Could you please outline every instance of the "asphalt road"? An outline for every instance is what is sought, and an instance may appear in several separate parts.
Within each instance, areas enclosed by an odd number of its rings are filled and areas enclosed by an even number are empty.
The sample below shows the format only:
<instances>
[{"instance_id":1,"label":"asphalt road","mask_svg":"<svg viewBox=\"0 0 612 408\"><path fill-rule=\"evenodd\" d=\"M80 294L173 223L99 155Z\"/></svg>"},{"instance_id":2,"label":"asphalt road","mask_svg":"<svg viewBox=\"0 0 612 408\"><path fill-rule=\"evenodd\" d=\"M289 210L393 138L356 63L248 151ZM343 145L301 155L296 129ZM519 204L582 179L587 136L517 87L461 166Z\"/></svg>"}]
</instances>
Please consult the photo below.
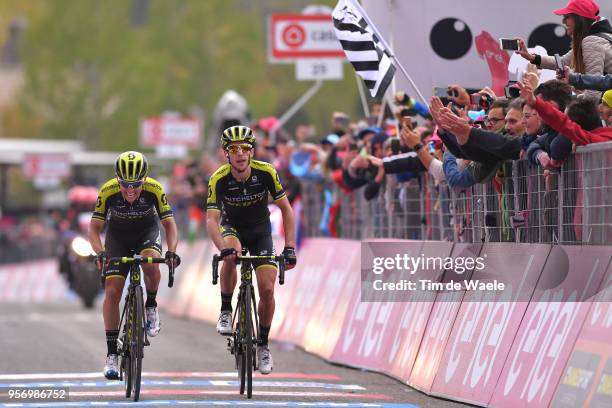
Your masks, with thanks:
<instances>
[{"instance_id":1,"label":"asphalt road","mask_svg":"<svg viewBox=\"0 0 612 408\"><path fill-rule=\"evenodd\" d=\"M58 400L43 402L29 401L20 406L156 406L180 405L193 406L243 405L265 407L276 406L357 407L465 407L465 405L429 397L393 379L379 374L333 365L290 345L273 343L271 347L275 363L273 374L266 376L257 375L254 381L254 395L251 401L238 393L238 379L233 367L233 360L226 349L225 339L218 335L212 325L180 319L162 313L162 330L158 337L151 339L151 346L146 348L143 363L143 382L140 401L136 403L124 397L123 382L107 381L102 377L106 348L100 307L88 312L75 302L58 303L35 305L0 303L0 408L10 403L23 402L9 399L9 391L19 385L27 387L43 386L47 388L68 387L70 402Z\"/></svg>"}]
</instances>

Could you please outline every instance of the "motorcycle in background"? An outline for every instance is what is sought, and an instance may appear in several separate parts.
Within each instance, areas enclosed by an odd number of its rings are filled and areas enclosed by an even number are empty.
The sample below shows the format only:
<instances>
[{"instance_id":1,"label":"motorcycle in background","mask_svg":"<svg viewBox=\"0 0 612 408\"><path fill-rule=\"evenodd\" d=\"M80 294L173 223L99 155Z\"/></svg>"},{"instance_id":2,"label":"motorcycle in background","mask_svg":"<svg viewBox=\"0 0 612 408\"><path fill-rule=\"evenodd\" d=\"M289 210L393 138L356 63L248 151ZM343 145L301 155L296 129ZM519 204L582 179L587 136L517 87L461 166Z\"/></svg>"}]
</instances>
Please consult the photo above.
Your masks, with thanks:
<instances>
[{"instance_id":1,"label":"motorcycle in background","mask_svg":"<svg viewBox=\"0 0 612 408\"><path fill-rule=\"evenodd\" d=\"M93 187L76 186L70 189L68 195L70 206L62 231L62 240L58 252L60 267L60 271L65 277L70 287L80 298L85 308L90 308L94 306L95 299L102 289L100 281L100 274L95 263L90 261L95 254L87 238L87 232L92 213L97 197L97 189Z\"/></svg>"}]
</instances>

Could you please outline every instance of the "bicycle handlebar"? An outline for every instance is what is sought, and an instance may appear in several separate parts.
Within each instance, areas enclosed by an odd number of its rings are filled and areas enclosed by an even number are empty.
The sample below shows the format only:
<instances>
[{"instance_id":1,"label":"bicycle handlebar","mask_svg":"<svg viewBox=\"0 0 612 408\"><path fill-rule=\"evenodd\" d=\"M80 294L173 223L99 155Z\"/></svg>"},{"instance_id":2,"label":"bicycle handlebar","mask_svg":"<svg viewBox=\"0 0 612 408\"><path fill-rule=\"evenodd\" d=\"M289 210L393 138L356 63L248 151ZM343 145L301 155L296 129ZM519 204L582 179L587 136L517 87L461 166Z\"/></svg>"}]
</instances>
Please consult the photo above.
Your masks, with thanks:
<instances>
[{"instance_id":1,"label":"bicycle handlebar","mask_svg":"<svg viewBox=\"0 0 612 408\"><path fill-rule=\"evenodd\" d=\"M134 264L139 265L143 264L160 263L166 263L166 259L159 257L144 257L140 255L135 255L131 257L110 257L105 265L102 270L102 275L104 276L108 265L112 262L127 264ZM168 287L173 287L174 279L174 266L171 264L167 264L169 272Z\"/></svg>"},{"instance_id":2,"label":"bicycle handlebar","mask_svg":"<svg viewBox=\"0 0 612 408\"><path fill-rule=\"evenodd\" d=\"M285 261L283 255L271 256L248 256L236 255L237 264L239 264L241 260L268 260L278 262L279 270L279 284L282 285L284 284L285 272ZM222 259L220 255L216 254L213 255L212 274L212 281L213 285L216 285L218 281L218 264Z\"/></svg>"}]
</instances>

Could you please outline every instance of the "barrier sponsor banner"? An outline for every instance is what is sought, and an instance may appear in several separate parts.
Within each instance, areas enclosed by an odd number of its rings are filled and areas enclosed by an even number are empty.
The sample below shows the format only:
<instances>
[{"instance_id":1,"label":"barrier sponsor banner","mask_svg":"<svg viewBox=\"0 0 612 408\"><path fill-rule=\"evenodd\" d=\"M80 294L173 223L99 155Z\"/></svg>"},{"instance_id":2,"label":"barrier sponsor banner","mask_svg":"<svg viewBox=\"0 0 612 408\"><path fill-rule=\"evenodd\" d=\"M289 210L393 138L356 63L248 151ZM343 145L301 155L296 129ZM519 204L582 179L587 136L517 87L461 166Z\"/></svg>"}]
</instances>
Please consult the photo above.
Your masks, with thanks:
<instances>
[{"instance_id":1,"label":"barrier sponsor banner","mask_svg":"<svg viewBox=\"0 0 612 408\"><path fill-rule=\"evenodd\" d=\"M603 283L595 302L593 303L562 376L554 396L551 406L572 408L577 407L612 407L612 267L612 263L610 263Z\"/></svg>"},{"instance_id":2,"label":"barrier sponsor banner","mask_svg":"<svg viewBox=\"0 0 612 408\"><path fill-rule=\"evenodd\" d=\"M430 392L445 346L461 304L465 291L441 291L436 296L436 300L433 306L418 353L409 377L408 384L425 392ZM483 244L473 244L455 243L450 257L477 257ZM450 282L454 274L445 272L443 279L445 283ZM471 276L473 270L467 270L467 277Z\"/></svg>"},{"instance_id":3,"label":"barrier sponsor banner","mask_svg":"<svg viewBox=\"0 0 612 408\"><path fill-rule=\"evenodd\" d=\"M186 313L189 318L207 321L215 324L219 315L221 301L219 285L212 285L212 254L217 250L212 242L207 241L205 253L209 256L203 258L199 265L200 271L199 276L194 281L194 289L192 293L192 297L188 304ZM219 265L219 272L221 272L221 265Z\"/></svg>"},{"instance_id":4,"label":"barrier sponsor banner","mask_svg":"<svg viewBox=\"0 0 612 408\"><path fill-rule=\"evenodd\" d=\"M324 358L329 359L338 341L350 301L359 293L359 287L358 272L360 264L360 253L359 242L349 241L344 242L338 251L333 239L326 239L328 249L334 256L326 258L332 262L323 268L322 287L310 318L307 323L302 343L307 351L315 353Z\"/></svg>"},{"instance_id":5,"label":"barrier sponsor banner","mask_svg":"<svg viewBox=\"0 0 612 408\"><path fill-rule=\"evenodd\" d=\"M474 282L488 282L501 277L506 285L501 291L468 290L463 298L462 303L433 385L432 392L437 395L460 397L461 400L479 404L487 404L491 397L504 364L505 358L512 345L514 337L534 290L550 249L548 245L489 243L484 246L479 257L485 259L485 267L481 270L475 269L470 280Z\"/></svg>"},{"instance_id":6,"label":"barrier sponsor banner","mask_svg":"<svg viewBox=\"0 0 612 408\"><path fill-rule=\"evenodd\" d=\"M398 292L389 294L379 290L371 295L367 301L362 301L363 289L353 295L344 322L338 342L331 357L332 361L350 363L350 365L383 371L390 371L391 365L386 357L387 350L391 347L394 337L391 333L391 328L398 319L404 308L404 304L397 302L393 302L394 297L407 297ZM395 254L405 254L410 257L417 257L421 255L423 245L423 241L400 241L394 242L384 241L387 252ZM371 267L374 255L373 250L381 242L370 241L361 243L361 256L362 286L371 284L362 277ZM393 281L401 279L402 271L395 269L385 271L385 280ZM369 280L377 278L369 276Z\"/></svg>"},{"instance_id":7,"label":"barrier sponsor banner","mask_svg":"<svg viewBox=\"0 0 612 408\"><path fill-rule=\"evenodd\" d=\"M180 243L177 252L181 257L182 261L180 266L175 270L175 280L173 288L168 288L164 281L164 273L162 269L162 280L159 287L158 295L160 306L164 307L171 313L178 316L183 317L187 315L189 304L193 298L199 296L196 291L199 281L202 277L202 264L211 257L210 253L211 245L208 241L200 240L191 244L187 243Z\"/></svg>"},{"instance_id":8,"label":"barrier sponsor banner","mask_svg":"<svg viewBox=\"0 0 612 408\"><path fill-rule=\"evenodd\" d=\"M17 302L21 303L40 302L51 302L60 300L65 298L68 291L68 286L65 280L59 273L57 260L53 259L45 259L36 261L20 263L6 264L0 265L0 302Z\"/></svg>"},{"instance_id":9,"label":"barrier sponsor banner","mask_svg":"<svg viewBox=\"0 0 612 408\"><path fill-rule=\"evenodd\" d=\"M591 247L553 246L543 270L532 300L529 305L516 335L491 401L491 405L497 407L537 407L548 406L579 333L591 306L592 300L600 286L609 260L609 248Z\"/></svg>"},{"instance_id":10,"label":"barrier sponsor banner","mask_svg":"<svg viewBox=\"0 0 612 408\"><path fill-rule=\"evenodd\" d=\"M324 306L325 297L341 291L341 300L347 302L352 296L351 285L358 283L359 242L347 240L314 239L306 240L299 253L299 258L295 273L291 272L291 293L287 292L283 296L291 294L288 302L282 301L286 305L281 311L277 307L275 322L280 322L273 337L285 341L289 341L306 347L306 337L310 341L321 336L328 331L332 339L338 335L324 320L323 316L319 316L319 320L313 320L315 310L320 310L323 306L326 310L331 307L328 303ZM336 320L343 317L345 307L340 307L329 318L337 323L339 328L341 323ZM354 278L348 277L351 273L355 274ZM283 293L287 288L282 288ZM349 285L344 287L339 285Z\"/></svg>"},{"instance_id":11,"label":"barrier sponsor banner","mask_svg":"<svg viewBox=\"0 0 612 408\"><path fill-rule=\"evenodd\" d=\"M404 303L395 308L397 315L392 316L396 325L391 330L390 337L391 343L386 355L386 363L390 365L389 373L395 377L405 380L409 380L413 365L416 359L434 303L436 296L436 292L422 291L414 294L422 300ZM421 253L426 257L447 257L451 255L453 244L449 242L434 242L428 241L423 244ZM427 279L432 279L439 282L443 280L443 270L438 270L435 275L430 271L421 275L426 275Z\"/></svg>"}]
</instances>

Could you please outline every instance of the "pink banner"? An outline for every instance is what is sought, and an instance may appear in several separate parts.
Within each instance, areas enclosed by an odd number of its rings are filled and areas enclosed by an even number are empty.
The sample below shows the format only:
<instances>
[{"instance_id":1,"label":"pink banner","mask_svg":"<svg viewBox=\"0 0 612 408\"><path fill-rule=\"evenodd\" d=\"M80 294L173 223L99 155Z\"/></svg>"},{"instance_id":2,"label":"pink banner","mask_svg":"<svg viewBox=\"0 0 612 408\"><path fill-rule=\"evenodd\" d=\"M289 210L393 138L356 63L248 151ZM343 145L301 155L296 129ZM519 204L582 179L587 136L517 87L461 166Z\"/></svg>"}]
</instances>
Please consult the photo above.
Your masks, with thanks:
<instances>
[{"instance_id":1,"label":"pink banner","mask_svg":"<svg viewBox=\"0 0 612 408\"><path fill-rule=\"evenodd\" d=\"M400 378L404 381L408 381L422 341L437 294L429 291L415 294L423 300L418 301L414 300L409 302L397 305L397 316L392 316L397 323L391 334L392 343L387 355L387 362L391 365L389 373L395 377ZM425 241L421 253L426 257L440 257L445 258L451 255L453 244L449 242L441 242ZM432 275L433 271L427 271L428 277L438 282L442 280L443 271L435 271L436 276Z\"/></svg>"},{"instance_id":2,"label":"pink banner","mask_svg":"<svg viewBox=\"0 0 612 408\"><path fill-rule=\"evenodd\" d=\"M181 265L175 270L175 279L173 288L168 288L167 283L167 269L164 265L160 268L162 275L157 297L159 305L174 315L183 317L187 316L189 304L194 297L198 296L196 289L203 274L202 263L211 258L210 250L213 245L208 241L201 240L191 243L181 243L177 249L177 253L181 256L182 260Z\"/></svg>"},{"instance_id":3,"label":"pink banner","mask_svg":"<svg viewBox=\"0 0 612 408\"><path fill-rule=\"evenodd\" d=\"M387 353L396 337L393 328L397 328L396 322L400 320L406 304L390 301L396 296L400 296L398 291L391 295L384 291L377 291L371 302L361 302L361 293L357 292L352 299L346 315L339 340L331 357L332 361L347 363L354 366L383 371L390 371L391 363L388 359ZM403 241L391 242L385 241L385 248L389 253L400 254L406 254L411 257L417 257L421 255L422 241ZM385 275L385 280L392 281L399 275L401 271L394 270ZM369 243L364 243L362 250L362 260L368 257ZM373 248L382 243L371 242ZM368 265L362 265L362 280L364 268ZM383 297L386 301L380 301Z\"/></svg>"},{"instance_id":4,"label":"pink banner","mask_svg":"<svg viewBox=\"0 0 612 408\"><path fill-rule=\"evenodd\" d=\"M68 292L68 286L65 279L59 273L57 260L53 259L44 259L35 261L0 265L0 302L16 302L23 303L46 302L51 302L65 299Z\"/></svg>"},{"instance_id":5,"label":"pink banner","mask_svg":"<svg viewBox=\"0 0 612 408\"><path fill-rule=\"evenodd\" d=\"M496 407L537 407L548 406L590 307L593 298L601 284L610 257L601 259L602 247L553 246L533 296L516 335L490 404Z\"/></svg>"},{"instance_id":6,"label":"pink banner","mask_svg":"<svg viewBox=\"0 0 612 408\"><path fill-rule=\"evenodd\" d=\"M458 397L463 401L479 404L487 404L491 397L504 364L505 358L512 345L513 340L543 267L550 249L548 245L490 243L485 245L480 255L485 261L484 269L473 271L471 282L490 282L496 280L504 282L504 289L496 291L472 290L467 291L464 297L440 365L431 392L438 395Z\"/></svg>"},{"instance_id":7,"label":"pink banner","mask_svg":"<svg viewBox=\"0 0 612 408\"><path fill-rule=\"evenodd\" d=\"M359 242L335 239L314 239L306 241L300 250L297 269L287 272L287 280L293 288L291 292L283 288L277 292L282 299L280 303L285 306L276 310L275 322L279 322L272 337L308 347L310 341L315 340L316 348L324 351L334 343L340 331L328 326L328 322L335 322L339 329L346 307L342 304L359 292L353 288L358 285L359 272ZM315 311L325 310L326 315L316 316ZM326 298L326 296L336 296L332 299Z\"/></svg>"},{"instance_id":8,"label":"pink banner","mask_svg":"<svg viewBox=\"0 0 612 408\"><path fill-rule=\"evenodd\" d=\"M430 315L420 347L409 378L408 384L425 392L430 392L447 341L464 295L465 291L449 291L438 293ZM464 257L478 257L482 244L471 244L455 243L451 254L451 258ZM448 282L455 276L447 272L444 276L443 282ZM471 276L472 270L466 271L466 276Z\"/></svg>"},{"instance_id":9,"label":"pink banner","mask_svg":"<svg viewBox=\"0 0 612 408\"><path fill-rule=\"evenodd\" d=\"M612 267L612 263L610 263L603 283L596 300L592 305L563 374L554 396L552 406L569 408L578 407L612 407ZM605 255L600 258L605 261Z\"/></svg>"}]
</instances>

